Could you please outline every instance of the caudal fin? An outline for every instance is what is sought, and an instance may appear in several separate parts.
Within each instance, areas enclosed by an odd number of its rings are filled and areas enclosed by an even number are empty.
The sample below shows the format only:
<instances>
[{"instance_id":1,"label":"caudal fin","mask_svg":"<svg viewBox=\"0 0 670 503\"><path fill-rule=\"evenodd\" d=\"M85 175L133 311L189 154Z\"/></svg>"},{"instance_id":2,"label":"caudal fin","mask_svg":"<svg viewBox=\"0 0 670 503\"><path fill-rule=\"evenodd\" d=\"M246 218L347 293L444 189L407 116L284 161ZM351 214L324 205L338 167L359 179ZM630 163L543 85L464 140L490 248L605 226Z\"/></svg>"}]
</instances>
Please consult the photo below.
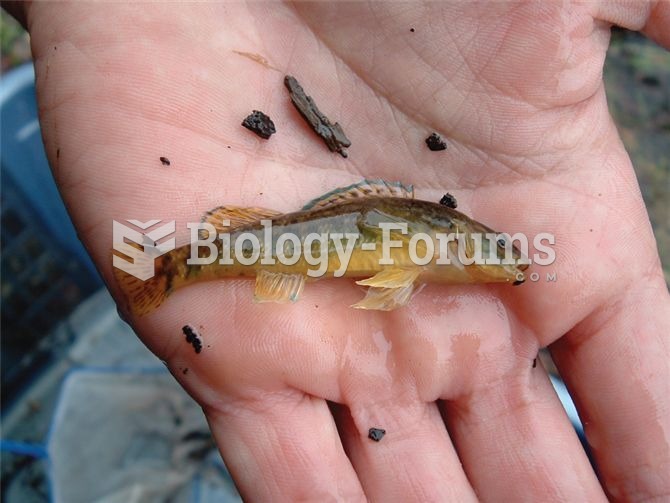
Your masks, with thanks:
<instances>
[{"instance_id":1,"label":"caudal fin","mask_svg":"<svg viewBox=\"0 0 670 503\"><path fill-rule=\"evenodd\" d=\"M115 267L113 268L117 283L125 297L129 311L134 315L141 316L148 314L160 306L168 296L170 292L168 281L168 277L164 275L156 275L146 280L142 280L120 269Z\"/></svg>"}]
</instances>

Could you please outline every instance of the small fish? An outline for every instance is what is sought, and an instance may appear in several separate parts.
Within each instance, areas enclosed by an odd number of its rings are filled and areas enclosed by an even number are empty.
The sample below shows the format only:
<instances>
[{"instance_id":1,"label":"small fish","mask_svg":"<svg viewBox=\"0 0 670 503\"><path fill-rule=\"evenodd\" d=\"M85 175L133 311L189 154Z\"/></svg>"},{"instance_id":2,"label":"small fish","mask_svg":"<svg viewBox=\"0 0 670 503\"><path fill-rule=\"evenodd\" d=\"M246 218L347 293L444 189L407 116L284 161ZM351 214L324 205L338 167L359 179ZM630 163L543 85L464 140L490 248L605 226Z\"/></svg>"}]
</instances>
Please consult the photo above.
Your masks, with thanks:
<instances>
[{"instance_id":1,"label":"small fish","mask_svg":"<svg viewBox=\"0 0 670 503\"><path fill-rule=\"evenodd\" d=\"M230 264L218 263L224 248L223 240L215 240L218 254L213 263L202 265L186 264L191 254L191 244L184 245L156 258L152 264L155 275L144 281L114 267L116 278L133 314L144 315L159 307L173 291L197 282L234 277L247 277L256 279L254 298L255 302L282 302L297 301L307 280L314 279L307 273L315 268L314 263L309 264L302 252L294 264L288 265L277 259L277 243L283 233L292 233L298 237L302 249L309 233L349 233L359 235L353 245L348 265L342 276L360 279L357 284L369 287L366 297L351 307L375 310L391 310L409 303L416 285L422 282L465 283L523 282L527 263L517 263L523 256L516 247L510 247L516 264L480 264L464 265L458 258L456 241L448 242L449 264L437 263L440 242L435 241L433 254L425 265L418 265L410 258L410 240L416 233L424 233L432 238L438 233L451 233L465 237L465 254L471 259L474 253L473 233L496 233L490 229L448 206L415 199L413 187L381 180L365 180L359 183L332 191L310 202L299 211L286 214L267 209L224 206L213 209L205 214L202 221L212 224L217 232L229 232L231 244L243 233L253 233L261 244L260 257L271 256L275 265L265 264L260 260L245 266L233 258ZM340 250L331 239L322 251L319 241L312 241L312 256L318 256L321 251L328 254L324 278L333 277L344 269L339 256L347 241L340 241ZM389 265L380 262L384 249L382 242L383 233L380 223L405 224L408 231L390 230L388 237L400 244L387 250L393 263ZM260 220L271 220L271 250L266 254L263 245L267 230ZM503 260L506 252L505 241L499 240L495 245L494 255ZM415 244L418 257L426 257L427 244L418 240ZM247 239L242 250L246 258L252 255L251 243ZM488 257L490 243L485 237L482 242L482 255ZM201 257L208 256L210 250L199 248ZM284 247L284 256L292 256L292 251Z\"/></svg>"}]
</instances>

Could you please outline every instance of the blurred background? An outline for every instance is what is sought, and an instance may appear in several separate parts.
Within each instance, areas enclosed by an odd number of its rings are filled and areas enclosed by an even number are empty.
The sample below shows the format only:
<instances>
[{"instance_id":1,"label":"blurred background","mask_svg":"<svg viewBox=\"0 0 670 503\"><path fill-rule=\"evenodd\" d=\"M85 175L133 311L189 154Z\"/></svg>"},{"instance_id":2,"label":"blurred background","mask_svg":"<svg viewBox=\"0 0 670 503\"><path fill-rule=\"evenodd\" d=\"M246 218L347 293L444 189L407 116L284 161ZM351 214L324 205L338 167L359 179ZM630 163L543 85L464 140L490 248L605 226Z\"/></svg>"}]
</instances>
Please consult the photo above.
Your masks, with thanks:
<instances>
[{"instance_id":1,"label":"blurred background","mask_svg":"<svg viewBox=\"0 0 670 503\"><path fill-rule=\"evenodd\" d=\"M10 503L43 502L112 502L168 501L173 502L240 501L211 438L201 411L177 385L159 361L140 344L128 326L117 317L116 310L88 256L78 240L54 185L42 147L36 105L28 36L14 19L0 9L0 53L2 57L2 76L0 81L1 233L1 365L2 379L1 500ZM670 283L670 54L634 32L616 29L613 33L604 73L609 104L637 174L657 240L666 279ZM541 358L579 434L581 427L576 412L547 354Z\"/></svg>"}]
</instances>

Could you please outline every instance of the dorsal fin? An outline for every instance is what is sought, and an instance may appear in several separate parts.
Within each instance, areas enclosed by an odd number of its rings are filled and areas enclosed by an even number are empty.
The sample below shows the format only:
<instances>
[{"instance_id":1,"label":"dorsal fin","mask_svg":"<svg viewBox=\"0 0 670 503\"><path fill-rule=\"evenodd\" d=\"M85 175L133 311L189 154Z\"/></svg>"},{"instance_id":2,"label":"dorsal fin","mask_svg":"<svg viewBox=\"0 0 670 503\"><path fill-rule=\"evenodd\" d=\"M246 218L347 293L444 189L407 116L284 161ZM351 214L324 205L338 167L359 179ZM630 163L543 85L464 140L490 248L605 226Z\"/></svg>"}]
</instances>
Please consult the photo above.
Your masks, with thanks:
<instances>
[{"instance_id":1,"label":"dorsal fin","mask_svg":"<svg viewBox=\"0 0 670 503\"><path fill-rule=\"evenodd\" d=\"M255 207L248 208L231 206L220 206L205 213L200 222L212 224L218 232L228 232L240 226L256 223L262 219L273 219L282 213L272 210ZM230 226L224 226L222 220L230 220Z\"/></svg>"},{"instance_id":2,"label":"dorsal fin","mask_svg":"<svg viewBox=\"0 0 670 503\"><path fill-rule=\"evenodd\" d=\"M381 179L366 179L360 182L344 187L333 190L317 198L312 200L303 207L302 210L308 210L327 207L347 200L370 197L385 197L414 198L414 190L412 185L405 185L400 182L388 182Z\"/></svg>"}]
</instances>

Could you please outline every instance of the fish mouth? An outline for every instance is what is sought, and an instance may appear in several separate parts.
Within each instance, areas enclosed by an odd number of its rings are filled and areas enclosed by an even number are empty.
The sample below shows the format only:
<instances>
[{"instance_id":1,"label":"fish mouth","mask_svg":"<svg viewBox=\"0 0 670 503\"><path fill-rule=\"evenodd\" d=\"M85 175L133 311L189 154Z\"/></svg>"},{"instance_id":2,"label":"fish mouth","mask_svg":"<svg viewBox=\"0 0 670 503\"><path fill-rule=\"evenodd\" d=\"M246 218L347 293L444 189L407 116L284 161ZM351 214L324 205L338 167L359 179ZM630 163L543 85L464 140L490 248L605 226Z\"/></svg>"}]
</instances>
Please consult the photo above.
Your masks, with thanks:
<instances>
[{"instance_id":1,"label":"fish mouth","mask_svg":"<svg viewBox=\"0 0 670 503\"><path fill-rule=\"evenodd\" d=\"M525 262L516 264L515 268L517 271L517 278L512 284L516 286L523 284L526 280L526 275L523 273L529 268L530 264ZM517 261L525 259L525 256L519 252L517 257L515 257ZM521 278L522 279L518 279L520 274ZM519 251L515 249L515 251Z\"/></svg>"},{"instance_id":2,"label":"fish mouth","mask_svg":"<svg viewBox=\"0 0 670 503\"><path fill-rule=\"evenodd\" d=\"M523 264L518 264L517 263L516 268L523 272L524 271L525 271L529 268L530 264L526 263L521 263ZM519 257L517 260L521 259L523 257Z\"/></svg>"}]
</instances>

